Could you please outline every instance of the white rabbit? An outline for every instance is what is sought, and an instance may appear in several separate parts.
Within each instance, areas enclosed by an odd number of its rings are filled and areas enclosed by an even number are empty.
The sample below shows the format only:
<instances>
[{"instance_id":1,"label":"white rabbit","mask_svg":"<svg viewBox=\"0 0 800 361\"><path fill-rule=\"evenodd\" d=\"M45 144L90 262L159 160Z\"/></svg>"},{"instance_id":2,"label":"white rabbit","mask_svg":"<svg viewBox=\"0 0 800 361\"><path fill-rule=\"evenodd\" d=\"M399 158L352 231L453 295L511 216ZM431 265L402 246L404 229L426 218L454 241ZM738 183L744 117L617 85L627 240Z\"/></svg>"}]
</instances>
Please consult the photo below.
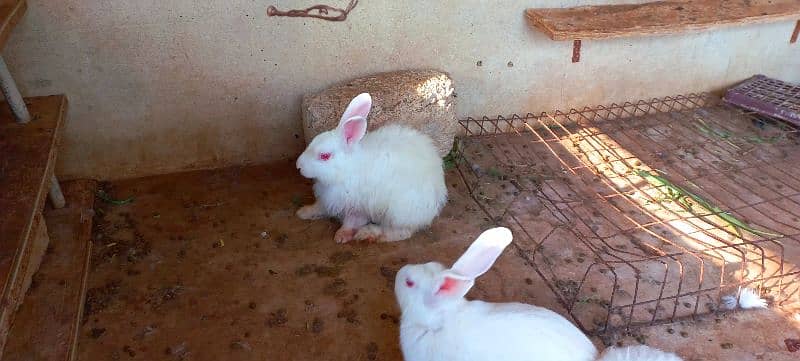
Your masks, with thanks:
<instances>
[{"instance_id":1,"label":"white rabbit","mask_svg":"<svg viewBox=\"0 0 800 361\"><path fill-rule=\"evenodd\" d=\"M483 232L449 270L437 262L405 266L398 271L395 281L395 291L402 314L400 326L400 342L405 361L488 361L492 360L515 361L593 361L597 359L597 350L587 336L565 318L548 309L520 303L490 303L479 301L468 301L463 297L473 285L475 278L486 272L513 238L510 229L499 227ZM681 361L677 356L643 346L630 348L609 348L599 361Z\"/></svg>"},{"instance_id":2,"label":"white rabbit","mask_svg":"<svg viewBox=\"0 0 800 361\"><path fill-rule=\"evenodd\" d=\"M342 221L342 225L335 235L335 240L340 243L364 239L395 241L408 238L420 229L427 227L440 212L447 200L447 193L442 162L432 141L429 137L413 129L398 125L388 125L366 134L367 124L366 119L372 104L371 96L364 92L353 99L342 116L337 128L317 135L297 160L297 167L304 177L314 179L315 203L303 207L296 212L301 219L314 219L326 217L337 217Z\"/></svg>"}]
</instances>

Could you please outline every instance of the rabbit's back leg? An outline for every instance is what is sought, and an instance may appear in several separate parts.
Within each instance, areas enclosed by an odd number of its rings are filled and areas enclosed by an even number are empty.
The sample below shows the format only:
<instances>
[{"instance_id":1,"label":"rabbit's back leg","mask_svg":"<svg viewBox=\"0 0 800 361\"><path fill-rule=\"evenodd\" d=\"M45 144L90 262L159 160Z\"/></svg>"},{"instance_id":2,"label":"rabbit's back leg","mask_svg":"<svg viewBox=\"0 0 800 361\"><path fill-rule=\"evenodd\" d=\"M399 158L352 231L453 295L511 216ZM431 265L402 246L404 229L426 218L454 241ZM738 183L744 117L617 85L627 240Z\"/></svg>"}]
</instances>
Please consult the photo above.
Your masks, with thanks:
<instances>
[{"instance_id":1,"label":"rabbit's back leg","mask_svg":"<svg viewBox=\"0 0 800 361\"><path fill-rule=\"evenodd\" d=\"M316 201L315 203L301 207L295 214L300 218L306 220L311 220L324 218L328 216L328 215L325 209L319 201Z\"/></svg>"},{"instance_id":2,"label":"rabbit's back leg","mask_svg":"<svg viewBox=\"0 0 800 361\"><path fill-rule=\"evenodd\" d=\"M386 227L374 224L369 224L359 229L353 238L360 241L362 240L379 241L390 242L404 240L411 237L414 233L416 229L405 227Z\"/></svg>"}]
</instances>

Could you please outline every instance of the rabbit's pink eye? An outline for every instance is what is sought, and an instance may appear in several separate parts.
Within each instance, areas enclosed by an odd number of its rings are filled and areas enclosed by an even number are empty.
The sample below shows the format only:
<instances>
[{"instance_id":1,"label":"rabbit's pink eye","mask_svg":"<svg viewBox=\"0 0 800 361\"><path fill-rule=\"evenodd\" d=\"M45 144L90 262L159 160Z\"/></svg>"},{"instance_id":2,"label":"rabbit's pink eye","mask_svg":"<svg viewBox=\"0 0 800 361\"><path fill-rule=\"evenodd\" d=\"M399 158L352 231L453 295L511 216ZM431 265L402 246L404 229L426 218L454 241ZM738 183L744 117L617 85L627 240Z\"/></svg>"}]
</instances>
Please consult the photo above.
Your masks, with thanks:
<instances>
[{"instance_id":1,"label":"rabbit's pink eye","mask_svg":"<svg viewBox=\"0 0 800 361\"><path fill-rule=\"evenodd\" d=\"M323 161L326 161L330 159L331 157L331 153L327 152L324 152L319 154L319 159Z\"/></svg>"},{"instance_id":2,"label":"rabbit's pink eye","mask_svg":"<svg viewBox=\"0 0 800 361\"><path fill-rule=\"evenodd\" d=\"M410 279L406 279L405 284L406 282L407 287L411 288L414 287L415 283L411 280Z\"/></svg>"}]
</instances>

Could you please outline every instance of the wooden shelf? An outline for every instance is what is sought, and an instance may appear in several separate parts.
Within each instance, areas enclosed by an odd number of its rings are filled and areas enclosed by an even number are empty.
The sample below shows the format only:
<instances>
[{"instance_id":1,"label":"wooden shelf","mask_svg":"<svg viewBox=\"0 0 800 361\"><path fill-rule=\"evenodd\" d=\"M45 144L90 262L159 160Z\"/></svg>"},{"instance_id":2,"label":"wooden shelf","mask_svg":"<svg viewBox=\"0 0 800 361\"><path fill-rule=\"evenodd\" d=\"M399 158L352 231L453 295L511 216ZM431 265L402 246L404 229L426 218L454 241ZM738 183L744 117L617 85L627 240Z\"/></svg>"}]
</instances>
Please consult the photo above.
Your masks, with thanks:
<instances>
[{"instance_id":1,"label":"wooden shelf","mask_svg":"<svg viewBox=\"0 0 800 361\"><path fill-rule=\"evenodd\" d=\"M51 184L58 146L62 132L67 101L64 95L25 99L33 120L29 123L17 124L7 104L0 102L0 191L0 205L3 215L0 219L0 279L2 290L0 306L0 352L14 315L30 283L31 276L35 273L48 242L46 227L42 219L42 210Z\"/></svg>"},{"instance_id":2,"label":"wooden shelf","mask_svg":"<svg viewBox=\"0 0 800 361\"><path fill-rule=\"evenodd\" d=\"M532 26L542 31L553 40L567 40L607 38L676 33L709 29L727 26L800 19L800 0L684 0L682 1L660 1L636 5L621 5L587 6L568 8L551 8L527 9L526 14Z\"/></svg>"},{"instance_id":3,"label":"wooden shelf","mask_svg":"<svg viewBox=\"0 0 800 361\"><path fill-rule=\"evenodd\" d=\"M27 9L27 0L0 0L0 51L4 47L9 37L11 32Z\"/></svg>"},{"instance_id":4,"label":"wooden shelf","mask_svg":"<svg viewBox=\"0 0 800 361\"><path fill-rule=\"evenodd\" d=\"M29 291L24 300L24 305L16 315L2 359L6 361L49 360L67 361L74 360L86 292L88 270L91 252L92 212L97 183L93 181L80 180L63 183L63 192L67 200L67 208L45 210L44 215L50 237L50 250L44 258L35 278L37 286Z\"/></svg>"}]
</instances>

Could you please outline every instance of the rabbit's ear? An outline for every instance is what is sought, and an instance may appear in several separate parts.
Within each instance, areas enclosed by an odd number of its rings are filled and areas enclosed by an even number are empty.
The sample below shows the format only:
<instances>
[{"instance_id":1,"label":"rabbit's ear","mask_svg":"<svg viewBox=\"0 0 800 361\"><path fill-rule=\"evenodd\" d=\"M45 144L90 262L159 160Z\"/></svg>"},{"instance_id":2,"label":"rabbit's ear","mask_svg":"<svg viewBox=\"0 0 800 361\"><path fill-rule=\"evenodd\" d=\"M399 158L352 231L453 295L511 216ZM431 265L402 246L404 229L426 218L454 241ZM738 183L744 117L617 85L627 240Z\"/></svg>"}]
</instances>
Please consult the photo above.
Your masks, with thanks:
<instances>
[{"instance_id":1,"label":"rabbit's ear","mask_svg":"<svg viewBox=\"0 0 800 361\"><path fill-rule=\"evenodd\" d=\"M474 279L487 272L502 252L511 242L513 237L511 232L508 228L498 227L484 231L452 266L451 271L466 278Z\"/></svg>"},{"instance_id":2,"label":"rabbit's ear","mask_svg":"<svg viewBox=\"0 0 800 361\"><path fill-rule=\"evenodd\" d=\"M340 120L338 127L341 128L351 119L355 117L361 117L365 119L367 118L372 106L372 100L371 96L367 93L362 93L352 99L348 106L344 112Z\"/></svg>"},{"instance_id":3,"label":"rabbit's ear","mask_svg":"<svg viewBox=\"0 0 800 361\"><path fill-rule=\"evenodd\" d=\"M464 297L474 284L474 279L468 278L449 270L445 270L441 274L437 276L436 280L433 284L433 288L425 302L430 306L435 306L441 302L452 299L458 299Z\"/></svg>"},{"instance_id":4,"label":"rabbit's ear","mask_svg":"<svg viewBox=\"0 0 800 361\"><path fill-rule=\"evenodd\" d=\"M434 288L426 301L432 307L443 300L463 297L473 285L476 278L488 271L504 249L512 240L512 235L510 229L499 227L483 232L449 270L442 271L434 283Z\"/></svg>"},{"instance_id":5,"label":"rabbit's ear","mask_svg":"<svg viewBox=\"0 0 800 361\"><path fill-rule=\"evenodd\" d=\"M348 147L356 143L362 139L366 132L367 125L366 118L360 116L356 116L347 120L341 127L341 135L343 140Z\"/></svg>"}]
</instances>

